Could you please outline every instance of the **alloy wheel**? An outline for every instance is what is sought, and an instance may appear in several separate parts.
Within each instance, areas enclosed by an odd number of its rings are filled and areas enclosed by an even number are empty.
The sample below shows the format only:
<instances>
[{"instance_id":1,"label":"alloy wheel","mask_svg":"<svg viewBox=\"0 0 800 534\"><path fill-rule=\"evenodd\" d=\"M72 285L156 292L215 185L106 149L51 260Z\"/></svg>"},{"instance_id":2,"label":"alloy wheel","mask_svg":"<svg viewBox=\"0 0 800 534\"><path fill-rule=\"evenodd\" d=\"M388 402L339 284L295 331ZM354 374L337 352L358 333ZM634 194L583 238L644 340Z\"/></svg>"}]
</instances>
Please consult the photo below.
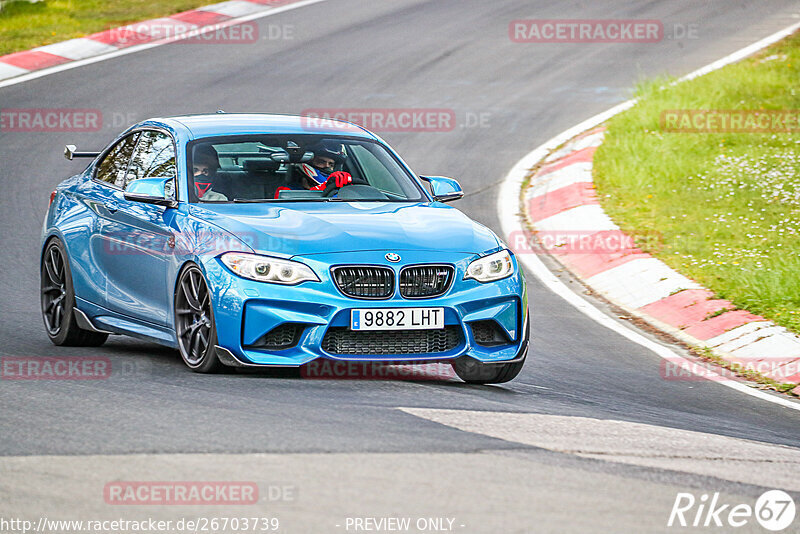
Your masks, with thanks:
<instances>
[{"instance_id":1,"label":"alloy wheel","mask_svg":"<svg viewBox=\"0 0 800 534\"><path fill-rule=\"evenodd\" d=\"M65 301L67 296L65 262L60 250L57 245L51 245L47 250L43 259L41 297L43 317L50 336L56 336L61 330L65 315Z\"/></svg>"},{"instance_id":2,"label":"alloy wheel","mask_svg":"<svg viewBox=\"0 0 800 534\"><path fill-rule=\"evenodd\" d=\"M195 267L189 267L183 272L178 287L175 304L176 308L176 328L181 354L187 365L193 368L198 367L202 364L209 350L213 335L213 324L211 304L209 291L201 271Z\"/></svg>"}]
</instances>

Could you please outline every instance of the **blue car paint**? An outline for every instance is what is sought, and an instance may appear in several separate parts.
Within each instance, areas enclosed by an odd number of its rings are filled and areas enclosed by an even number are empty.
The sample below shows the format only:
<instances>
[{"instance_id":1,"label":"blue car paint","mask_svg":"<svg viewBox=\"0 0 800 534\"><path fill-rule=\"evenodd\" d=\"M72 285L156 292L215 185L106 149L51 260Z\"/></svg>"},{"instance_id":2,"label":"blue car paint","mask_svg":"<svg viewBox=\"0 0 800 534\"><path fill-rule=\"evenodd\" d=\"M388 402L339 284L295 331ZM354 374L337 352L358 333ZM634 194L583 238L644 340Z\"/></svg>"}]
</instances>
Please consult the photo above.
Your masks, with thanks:
<instances>
[{"instance_id":1,"label":"blue car paint","mask_svg":"<svg viewBox=\"0 0 800 534\"><path fill-rule=\"evenodd\" d=\"M244 363L297 366L318 358L361 360L424 360L453 358L465 354L484 362L515 360L526 341L522 339L528 309L525 281L514 257L514 275L489 284L463 279L469 262L505 247L492 231L449 206L435 201L422 189L427 198L419 202L349 202L222 204L188 204L189 171L186 160L186 144L199 138L238 134L290 133L356 136L380 143L395 156L419 185L419 180L393 150L375 135L353 124L310 128L298 117L266 115L216 115L147 120L128 129L108 147L135 129L156 128L169 133L175 140L177 163L176 197L181 203L173 209L123 199L122 192L97 183L91 179L97 157L84 172L62 182L44 221L42 247L52 236L61 239L67 250L78 307L97 328L176 347L173 306L177 276L186 263L196 263L206 276L211 292L219 344ZM328 327L348 327L351 310L357 307L444 307L446 323L462 327L463 342L450 353L431 355L377 356L338 356L324 352L319 345ZM457 272L450 288L442 297L412 300L396 295L389 299L375 301L349 298L340 293L331 279L330 268L341 264L384 264L399 272L404 266L425 263L453 264ZM252 281L232 274L218 257L230 249L299 260L313 269L321 281L289 286ZM293 348L271 352L246 346L283 322L306 325L301 341ZM494 319L515 343L498 347L479 346L474 342L468 322ZM399 253L402 261L390 264L384 257L387 252Z\"/></svg>"}]
</instances>

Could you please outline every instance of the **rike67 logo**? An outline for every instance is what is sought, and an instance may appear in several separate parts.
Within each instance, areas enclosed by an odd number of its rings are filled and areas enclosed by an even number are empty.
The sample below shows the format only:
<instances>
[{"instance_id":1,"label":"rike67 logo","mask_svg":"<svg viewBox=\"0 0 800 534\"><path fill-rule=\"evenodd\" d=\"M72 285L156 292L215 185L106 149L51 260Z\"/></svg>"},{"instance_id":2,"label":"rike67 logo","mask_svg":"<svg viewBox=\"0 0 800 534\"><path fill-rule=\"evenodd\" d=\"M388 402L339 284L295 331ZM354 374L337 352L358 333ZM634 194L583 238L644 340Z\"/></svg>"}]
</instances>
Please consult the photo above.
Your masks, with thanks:
<instances>
[{"instance_id":1,"label":"rike67 logo","mask_svg":"<svg viewBox=\"0 0 800 534\"><path fill-rule=\"evenodd\" d=\"M753 506L744 503L734 504L724 502L719 493L703 494L698 498L691 493L678 492L667 523L667 527L723 527L727 530L742 527L750 523L754 519L764 529L775 532L784 530L791 526L794 521L796 513L795 503L791 496L782 490L769 490L762 494Z\"/></svg>"}]
</instances>

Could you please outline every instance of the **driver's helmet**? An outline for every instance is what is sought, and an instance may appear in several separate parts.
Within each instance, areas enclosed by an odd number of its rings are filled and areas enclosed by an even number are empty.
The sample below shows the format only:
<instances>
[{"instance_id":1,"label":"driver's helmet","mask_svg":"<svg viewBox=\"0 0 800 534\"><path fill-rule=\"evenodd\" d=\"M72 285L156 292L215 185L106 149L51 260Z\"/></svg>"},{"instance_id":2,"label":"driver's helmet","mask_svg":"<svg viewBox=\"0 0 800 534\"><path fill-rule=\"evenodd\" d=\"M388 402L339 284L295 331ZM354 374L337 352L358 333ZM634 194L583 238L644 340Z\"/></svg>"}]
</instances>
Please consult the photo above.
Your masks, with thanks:
<instances>
[{"instance_id":1,"label":"driver's helmet","mask_svg":"<svg viewBox=\"0 0 800 534\"><path fill-rule=\"evenodd\" d=\"M202 198L212 185L213 177L220 167L218 154L214 147L210 144L202 144L195 147L193 153L193 168L206 168L206 172L194 175L194 169L193 169L194 181L198 196Z\"/></svg>"},{"instance_id":2,"label":"driver's helmet","mask_svg":"<svg viewBox=\"0 0 800 534\"><path fill-rule=\"evenodd\" d=\"M342 144L328 140L324 140L308 147L307 150L314 153L314 158L308 163L304 163L300 164L300 170L317 185L326 183L330 174L335 171L335 166L345 160L347 156L345 148ZM330 166L321 166L318 162L322 159L326 159L334 161Z\"/></svg>"},{"instance_id":3,"label":"driver's helmet","mask_svg":"<svg viewBox=\"0 0 800 534\"><path fill-rule=\"evenodd\" d=\"M216 173L220 166L218 154L215 148L210 144L200 144L195 147L193 151L193 166L201 167L200 166L207 168L206 176L211 176Z\"/></svg>"}]
</instances>

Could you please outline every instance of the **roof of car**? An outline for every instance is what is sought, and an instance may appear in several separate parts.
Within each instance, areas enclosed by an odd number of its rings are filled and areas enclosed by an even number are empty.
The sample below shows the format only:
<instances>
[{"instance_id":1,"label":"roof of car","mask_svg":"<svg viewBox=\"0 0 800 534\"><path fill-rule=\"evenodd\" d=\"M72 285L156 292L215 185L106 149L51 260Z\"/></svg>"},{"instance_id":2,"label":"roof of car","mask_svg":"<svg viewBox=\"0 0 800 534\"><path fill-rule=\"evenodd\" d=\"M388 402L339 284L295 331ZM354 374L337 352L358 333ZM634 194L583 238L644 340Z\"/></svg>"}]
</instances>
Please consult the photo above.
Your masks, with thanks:
<instances>
[{"instance_id":1,"label":"roof of car","mask_svg":"<svg viewBox=\"0 0 800 534\"><path fill-rule=\"evenodd\" d=\"M290 115L243 113L216 113L208 114L178 116L151 120L157 122L161 122L174 127L179 125L188 130L189 135L194 139L224 135L245 134L298 134L343 135L375 139L374 135L359 126L343 121Z\"/></svg>"}]
</instances>

